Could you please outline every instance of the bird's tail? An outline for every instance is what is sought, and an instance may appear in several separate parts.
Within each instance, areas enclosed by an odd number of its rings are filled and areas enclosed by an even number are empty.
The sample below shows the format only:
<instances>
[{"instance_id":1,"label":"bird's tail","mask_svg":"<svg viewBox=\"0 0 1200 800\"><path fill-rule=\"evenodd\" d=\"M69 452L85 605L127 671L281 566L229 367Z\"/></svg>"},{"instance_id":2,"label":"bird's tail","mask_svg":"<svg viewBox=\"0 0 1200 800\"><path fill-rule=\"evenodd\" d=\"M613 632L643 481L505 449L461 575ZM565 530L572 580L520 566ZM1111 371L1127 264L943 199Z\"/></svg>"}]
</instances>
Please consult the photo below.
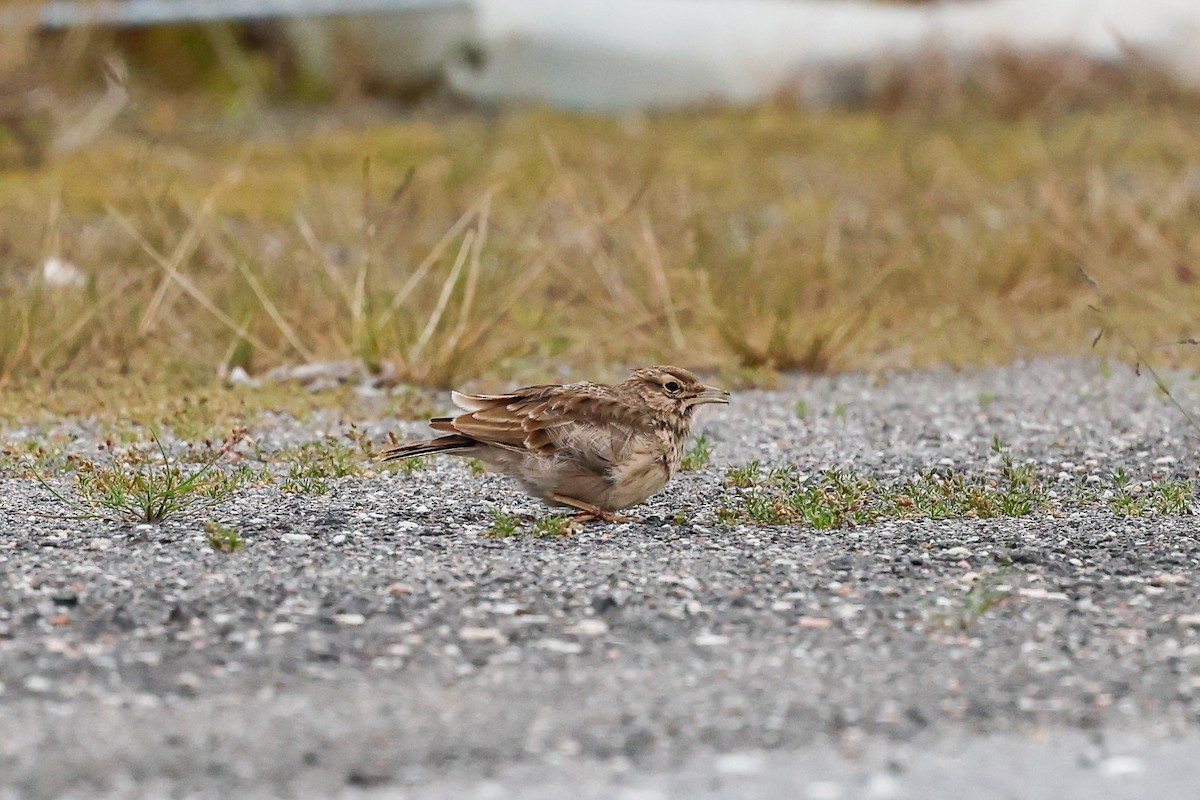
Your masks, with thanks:
<instances>
[{"instance_id":1,"label":"bird's tail","mask_svg":"<svg viewBox=\"0 0 1200 800\"><path fill-rule=\"evenodd\" d=\"M395 461L420 456L441 453L453 453L457 451L469 450L477 445L476 441L461 435L448 435L429 440L417 441L404 444L384 452L381 461Z\"/></svg>"}]
</instances>

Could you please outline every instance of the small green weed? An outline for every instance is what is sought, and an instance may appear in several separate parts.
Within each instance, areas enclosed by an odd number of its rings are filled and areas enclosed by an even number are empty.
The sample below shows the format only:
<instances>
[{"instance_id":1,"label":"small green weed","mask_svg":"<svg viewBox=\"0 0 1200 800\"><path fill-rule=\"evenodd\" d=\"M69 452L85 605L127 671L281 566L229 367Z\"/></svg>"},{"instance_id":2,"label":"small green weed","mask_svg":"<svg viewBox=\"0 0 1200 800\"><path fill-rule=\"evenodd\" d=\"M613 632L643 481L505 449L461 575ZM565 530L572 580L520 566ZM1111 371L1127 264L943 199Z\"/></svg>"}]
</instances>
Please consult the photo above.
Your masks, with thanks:
<instances>
[{"instance_id":1,"label":"small green weed","mask_svg":"<svg viewBox=\"0 0 1200 800\"><path fill-rule=\"evenodd\" d=\"M206 442L206 456L195 471L185 472L180 466L180 460L170 456L156 432L152 436L154 448L130 447L106 464L99 464L87 459L74 459L74 490L78 500L69 499L55 489L37 472L34 476L60 500L78 511L78 517L152 523L158 523L170 517L218 504L247 484L261 478L261 473L244 466L228 473L217 467L218 461L235 447L238 440L228 439L218 445Z\"/></svg>"},{"instance_id":2,"label":"small green weed","mask_svg":"<svg viewBox=\"0 0 1200 800\"><path fill-rule=\"evenodd\" d=\"M1123 490L1130 485L1130 478L1124 469L1120 467L1116 469L1112 475L1112 479L1114 486L1117 490Z\"/></svg>"},{"instance_id":3,"label":"small green weed","mask_svg":"<svg viewBox=\"0 0 1200 800\"><path fill-rule=\"evenodd\" d=\"M814 477L802 474L793 466L776 467L764 475L757 459L727 472L726 485L739 490L734 504L718 508L718 521L727 525L748 524L771 525L799 523L822 529L869 524L882 520L921 518L942 519L963 517L980 518L1024 516L1048 504L1049 495L1030 466L1017 465L1003 448L999 476L970 476L949 471L928 470L908 480L888 483L843 470L827 470Z\"/></svg>"},{"instance_id":4,"label":"small green weed","mask_svg":"<svg viewBox=\"0 0 1200 800\"><path fill-rule=\"evenodd\" d=\"M211 437L218 434L217 426L209 408L208 400L204 397L184 397L170 403L165 410L165 422L169 424L175 437L181 440L198 440Z\"/></svg>"},{"instance_id":5,"label":"small green weed","mask_svg":"<svg viewBox=\"0 0 1200 800\"><path fill-rule=\"evenodd\" d=\"M494 509L492 513L493 517L492 525L484 535L492 537L510 537L515 535L519 532L520 520L516 517L506 513L498 509Z\"/></svg>"},{"instance_id":6,"label":"small green weed","mask_svg":"<svg viewBox=\"0 0 1200 800\"><path fill-rule=\"evenodd\" d=\"M399 461L393 462L404 475L410 476L417 472L425 470L428 466L428 462L426 456L414 456L416 457L407 458Z\"/></svg>"},{"instance_id":7,"label":"small green weed","mask_svg":"<svg viewBox=\"0 0 1200 800\"><path fill-rule=\"evenodd\" d=\"M1121 470L1119 475L1113 475L1113 491L1108 503L1113 513L1122 516L1182 515L1190 513L1197 501L1197 487L1194 481L1183 479L1173 479L1156 482L1132 483Z\"/></svg>"},{"instance_id":8,"label":"small green weed","mask_svg":"<svg viewBox=\"0 0 1200 800\"><path fill-rule=\"evenodd\" d=\"M468 458L466 464L468 469L472 475L477 476L484 474L486 470L486 466L483 461L477 458Z\"/></svg>"},{"instance_id":9,"label":"small green weed","mask_svg":"<svg viewBox=\"0 0 1200 800\"><path fill-rule=\"evenodd\" d=\"M977 578L966 593L962 596L961 601L935 613L934 617L945 628L961 631L965 631L975 624L985 613L1009 599L1014 594L1014 588L1006 582L1003 572Z\"/></svg>"},{"instance_id":10,"label":"small green weed","mask_svg":"<svg viewBox=\"0 0 1200 800\"><path fill-rule=\"evenodd\" d=\"M271 461L289 463L287 476L280 484L280 490L285 492L307 494L324 494L329 491L329 480L352 476L359 476L366 473L365 459L373 453L373 446L369 438L352 425L345 437L350 443L345 443L334 437L330 437L282 449L270 456Z\"/></svg>"},{"instance_id":11,"label":"small green weed","mask_svg":"<svg viewBox=\"0 0 1200 800\"><path fill-rule=\"evenodd\" d=\"M70 470L72 462L64 443L48 443L42 440L30 438L0 449L0 475L26 476L36 472L43 475L60 473Z\"/></svg>"},{"instance_id":12,"label":"small green weed","mask_svg":"<svg viewBox=\"0 0 1200 800\"><path fill-rule=\"evenodd\" d=\"M759 459L754 459L746 464L738 467L731 467L727 470L726 479L726 485L734 487L747 487L755 485L758 481L761 466Z\"/></svg>"},{"instance_id":13,"label":"small green weed","mask_svg":"<svg viewBox=\"0 0 1200 800\"><path fill-rule=\"evenodd\" d=\"M210 547L215 551L228 553L242 549L245 543L239 532L209 519L205 524L206 540Z\"/></svg>"},{"instance_id":14,"label":"small green weed","mask_svg":"<svg viewBox=\"0 0 1200 800\"><path fill-rule=\"evenodd\" d=\"M411 458L401 461L401 469L406 475L410 475L416 472L425 470L428 466L427 458L421 456Z\"/></svg>"},{"instance_id":15,"label":"small green weed","mask_svg":"<svg viewBox=\"0 0 1200 800\"><path fill-rule=\"evenodd\" d=\"M1031 464L1017 465L1006 445L998 436L993 436L992 451L998 454L1001 460L1000 475L1001 480L1000 484L1005 490L999 494L999 513L987 516L1024 516L1046 503L1048 498L1048 493L1037 478L1035 467Z\"/></svg>"},{"instance_id":16,"label":"small green weed","mask_svg":"<svg viewBox=\"0 0 1200 800\"><path fill-rule=\"evenodd\" d=\"M572 532L574 524L571 516L559 514L542 516L534 521L530 535L544 537L564 536ZM506 538L521 535L521 522L519 518L495 508L492 513L493 521L491 525L484 535L489 537L500 538Z\"/></svg>"},{"instance_id":17,"label":"small green weed","mask_svg":"<svg viewBox=\"0 0 1200 800\"><path fill-rule=\"evenodd\" d=\"M794 410L797 417L801 419L806 419L809 413L809 409L807 401L802 398L797 400L794 406Z\"/></svg>"},{"instance_id":18,"label":"small green weed","mask_svg":"<svg viewBox=\"0 0 1200 800\"><path fill-rule=\"evenodd\" d=\"M348 430L343 436L357 447L361 456L365 458L371 458L375 452L375 448L374 443L366 433L362 431L355 425L351 423Z\"/></svg>"},{"instance_id":19,"label":"small green weed","mask_svg":"<svg viewBox=\"0 0 1200 800\"><path fill-rule=\"evenodd\" d=\"M684 453L681 463L682 471L693 471L701 469L709 464L713 451L712 447L706 435L700 435L695 438L691 447Z\"/></svg>"},{"instance_id":20,"label":"small green weed","mask_svg":"<svg viewBox=\"0 0 1200 800\"><path fill-rule=\"evenodd\" d=\"M300 464L294 464L289 470L288 476L280 483L279 487L282 492L301 494L326 494L329 490L327 478L318 473L314 474L307 466Z\"/></svg>"},{"instance_id":21,"label":"small green weed","mask_svg":"<svg viewBox=\"0 0 1200 800\"><path fill-rule=\"evenodd\" d=\"M553 536L563 536L571 533L573 526L572 518L567 515L547 515L536 520L534 524L533 535L546 537Z\"/></svg>"},{"instance_id":22,"label":"small green weed","mask_svg":"<svg viewBox=\"0 0 1200 800\"><path fill-rule=\"evenodd\" d=\"M272 456L272 460L279 462L291 462L289 477L326 478L337 478L362 475L365 471L361 444L354 448L333 437L327 437L317 441L307 442L297 446L281 449Z\"/></svg>"}]
</instances>

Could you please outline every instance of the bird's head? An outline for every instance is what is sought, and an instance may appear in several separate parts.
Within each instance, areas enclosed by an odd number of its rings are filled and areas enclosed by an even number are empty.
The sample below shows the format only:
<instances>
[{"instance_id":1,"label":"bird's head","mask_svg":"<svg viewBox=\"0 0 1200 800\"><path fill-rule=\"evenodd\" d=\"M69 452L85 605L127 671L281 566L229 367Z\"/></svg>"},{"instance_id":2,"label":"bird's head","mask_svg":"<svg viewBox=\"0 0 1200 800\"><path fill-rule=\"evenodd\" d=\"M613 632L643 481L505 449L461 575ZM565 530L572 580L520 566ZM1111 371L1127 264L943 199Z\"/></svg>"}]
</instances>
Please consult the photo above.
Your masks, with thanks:
<instances>
[{"instance_id":1,"label":"bird's head","mask_svg":"<svg viewBox=\"0 0 1200 800\"><path fill-rule=\"evenodd\" d=\"M701 405L712 403L728 404L730 395L728 391L702 383L693 373L683 368L674 366L657 366L633 370L623 385L639 396L650 409L664 415L690 419L695 409Z\"/></svg>"}]
</instances>

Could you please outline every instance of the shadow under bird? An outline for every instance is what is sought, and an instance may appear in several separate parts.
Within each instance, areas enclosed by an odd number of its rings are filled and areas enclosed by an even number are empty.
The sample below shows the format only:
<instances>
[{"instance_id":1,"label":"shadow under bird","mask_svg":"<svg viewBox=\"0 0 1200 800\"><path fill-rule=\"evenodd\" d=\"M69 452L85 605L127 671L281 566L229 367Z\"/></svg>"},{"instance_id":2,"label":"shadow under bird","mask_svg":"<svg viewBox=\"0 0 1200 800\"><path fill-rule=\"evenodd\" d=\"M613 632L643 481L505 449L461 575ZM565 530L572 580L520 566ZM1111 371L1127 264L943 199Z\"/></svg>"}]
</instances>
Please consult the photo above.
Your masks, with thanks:
<instances>
[{"instance_id":1,"label":"shadow under bird","mask_svg":"<svg viewBox=\"0 0 1200 800\"><path fill-rule=\"evenodd\" d=\"M494 469L517 479L528 492L550 505L578 508L577 520L635 521L640 518L613 513L638 504L663 489L680 465L696 409L705 404L729 402L729 391L703 384L692 372L674 365L634 369L626 380L610 386L588 382L532 386L501 394L474 395L454 391L451 399L465 413L430 420L432 429L447 434L433 439L406 443L384 453L385 461L442 453L477 458Z\"/></svg>"}]
</instances>

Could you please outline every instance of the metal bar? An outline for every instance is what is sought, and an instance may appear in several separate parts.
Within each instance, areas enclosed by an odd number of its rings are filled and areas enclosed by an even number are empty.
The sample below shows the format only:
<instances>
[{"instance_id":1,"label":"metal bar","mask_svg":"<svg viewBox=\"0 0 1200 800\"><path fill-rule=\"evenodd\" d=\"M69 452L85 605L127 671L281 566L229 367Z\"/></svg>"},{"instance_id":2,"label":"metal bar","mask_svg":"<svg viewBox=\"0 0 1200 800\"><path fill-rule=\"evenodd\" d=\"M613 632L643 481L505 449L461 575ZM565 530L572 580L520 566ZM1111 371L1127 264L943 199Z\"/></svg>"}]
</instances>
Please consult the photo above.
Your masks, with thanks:
<instances>
[{"instance_id":1,"label":"metal bar","mask_svg":"<svg viewBox=\"0 0 1200 800\"><path fill-rule=\"evenodd\" d=\"M131 0L90 2L86 0L51 0L43 3L25 3L0 7L0 28L66 28L84 26L124 26L137 27L228 20L246 20L296 16L324 16L376 12L393 12L470 7L470 0Z\"/></svg>"}]
</instances>

